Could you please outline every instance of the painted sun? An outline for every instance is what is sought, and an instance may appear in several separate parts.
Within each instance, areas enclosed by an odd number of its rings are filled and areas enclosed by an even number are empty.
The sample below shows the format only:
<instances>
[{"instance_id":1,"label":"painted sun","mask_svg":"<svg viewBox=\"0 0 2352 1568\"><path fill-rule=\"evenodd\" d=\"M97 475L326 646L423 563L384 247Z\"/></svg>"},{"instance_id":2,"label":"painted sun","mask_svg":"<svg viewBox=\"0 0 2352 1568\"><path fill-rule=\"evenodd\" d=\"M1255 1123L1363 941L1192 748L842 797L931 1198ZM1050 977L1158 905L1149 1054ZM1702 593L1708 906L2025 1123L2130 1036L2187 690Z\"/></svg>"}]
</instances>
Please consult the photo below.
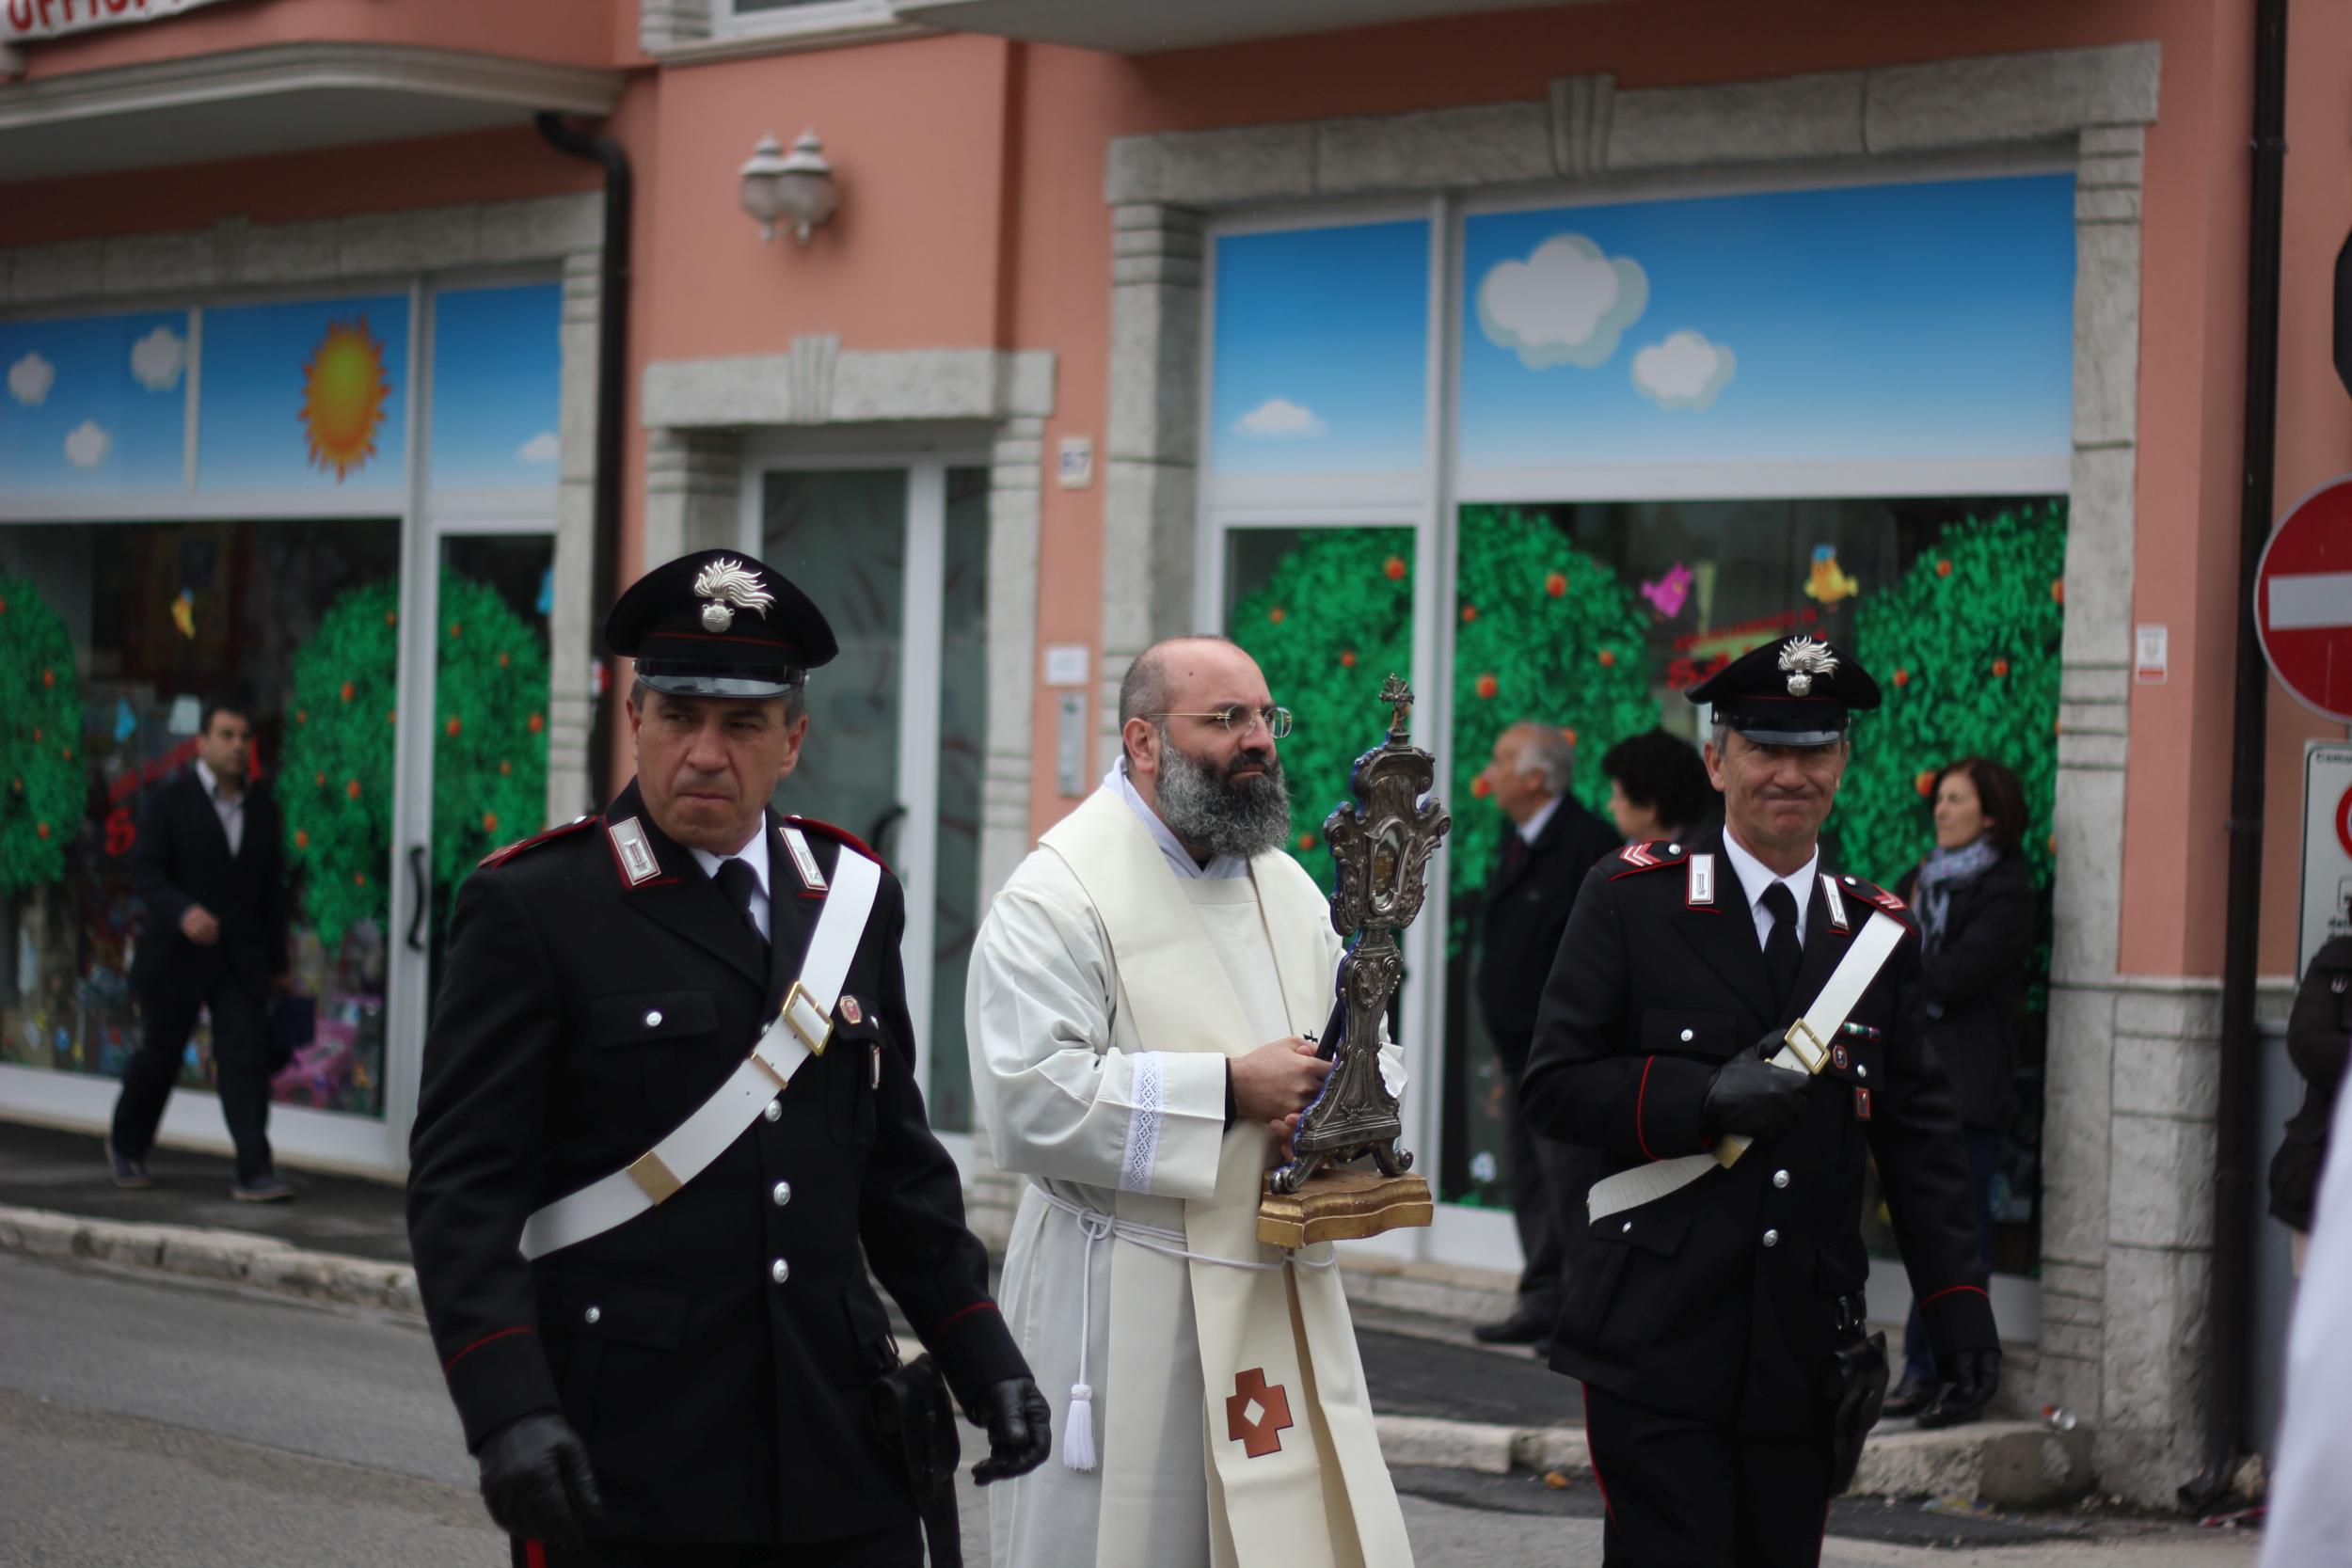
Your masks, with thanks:
<instances>
[{"instance_id":1,"label":"painted sun","mask_svg":"<svg viewBox=\"0 0 2352 1568\"><path fill-rule=\"evenodd\" d=\"M304 398L300 415L306 430L310 458L314 467L334 471L338 483L375 454L375 432L384 420L390 390L380 341L371 334L364 315L354 322L332 322L304 366Z\"/></svg>"}]
</instances>

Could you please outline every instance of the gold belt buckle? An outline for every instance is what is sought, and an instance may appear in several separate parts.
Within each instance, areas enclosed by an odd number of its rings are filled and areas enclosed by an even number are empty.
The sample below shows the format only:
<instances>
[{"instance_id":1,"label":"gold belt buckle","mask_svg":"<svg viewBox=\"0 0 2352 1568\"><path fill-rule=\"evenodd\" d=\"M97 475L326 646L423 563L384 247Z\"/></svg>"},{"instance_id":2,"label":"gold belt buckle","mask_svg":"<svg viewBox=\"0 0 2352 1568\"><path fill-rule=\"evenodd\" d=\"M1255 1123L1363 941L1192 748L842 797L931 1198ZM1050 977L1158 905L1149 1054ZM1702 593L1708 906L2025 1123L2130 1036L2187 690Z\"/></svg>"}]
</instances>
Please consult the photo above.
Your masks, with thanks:
<instances>
[{"instance_id":1,"label":"gold belt buckle","mask_svg":"<svg viewBox=\"0 0 2352 1568\"><path fill-rule=\"evenodd\" d=\"M821 1056L828 1045L833 1025L830 1014L818 1006L801 981L795 979L779 1013L783 1020L814 1056Z\"/></svg>"},{"instance_id":2,"label":"gold belt buckle","mask_svg":"<svg viewBox=\"0 0 2352 1568\"><path fill-rule=\"evenodd\" d=\"M1810 1074L1819 1074L1828 1060L1829 1051L1802 1017L1792 1023L1784 1037L1785 1043L1796 1055Z\"/></svg>"}]
</instances>

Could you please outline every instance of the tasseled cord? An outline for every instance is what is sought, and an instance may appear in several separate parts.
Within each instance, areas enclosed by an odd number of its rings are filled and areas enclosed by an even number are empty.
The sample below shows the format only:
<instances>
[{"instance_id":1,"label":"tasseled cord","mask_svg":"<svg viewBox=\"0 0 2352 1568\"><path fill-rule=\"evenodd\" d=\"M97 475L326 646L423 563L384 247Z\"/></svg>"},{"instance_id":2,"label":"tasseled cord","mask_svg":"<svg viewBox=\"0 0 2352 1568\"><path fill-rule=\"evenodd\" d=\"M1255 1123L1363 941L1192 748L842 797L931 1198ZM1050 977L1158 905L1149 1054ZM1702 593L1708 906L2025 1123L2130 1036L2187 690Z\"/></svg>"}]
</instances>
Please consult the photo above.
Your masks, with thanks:
<instances>
[{"instance_id":1,"label":"tasseled cord","mask_svg":"<svg viewBox=\"0 0 2352 1568\"><path fill-rule=\"evenodd\" d=\"M1090 1307L1091 1259L1096 1243L1112 1233L1113 1218L1089 1210L1078 1213L1084 1243L1081 1269L1081 1309L1076 1380L1072 1386L1063 1430L1061 1460L1066 1468L1083 1472L1094 1471L1098 1463L1093 1430L1092 1390L1088 1382L1088 1354L1092 1323Z\"/></svg>"}]
</instances>

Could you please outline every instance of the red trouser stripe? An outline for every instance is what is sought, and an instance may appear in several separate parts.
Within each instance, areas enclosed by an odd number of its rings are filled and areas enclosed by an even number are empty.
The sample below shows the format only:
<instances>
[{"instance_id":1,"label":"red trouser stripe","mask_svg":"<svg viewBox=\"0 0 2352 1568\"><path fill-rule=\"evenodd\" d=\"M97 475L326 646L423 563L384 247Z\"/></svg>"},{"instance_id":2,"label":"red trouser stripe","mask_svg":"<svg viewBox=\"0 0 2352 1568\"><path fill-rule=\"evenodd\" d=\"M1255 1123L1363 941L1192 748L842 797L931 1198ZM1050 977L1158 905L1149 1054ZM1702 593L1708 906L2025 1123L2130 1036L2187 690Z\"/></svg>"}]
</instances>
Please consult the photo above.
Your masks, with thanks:
<instances>
[{"instance_id":1,"label":"red trouser stripe","mask_svg":"<svg viewBox=\"0 0 2352 1568\"><path fill-rule=\"evenodd\" d=\"M531 1540L524 1543L525 1560L526 1568L547 1568L546 1549L543 1543L536 1540Z\"/></svg>"},{"instance_id":2,"label":"red trouser stripe","mask_svg":"<svg viewBox=\"0 0 2352 1568\"><path fill-rule=\"evenodd\" d=\"M501 1338L515 1335L535 1333L535 1328L526 1325L500 1330L483 1337L453 1354L445 1362L444 1369L445 1374L466 1356L483 1346Z\"/></svg>"},{"instance_id":3,"label":"red trouser stripe","mask_svg":"<svg viewBox=\"0 0 2352 1568\"><path fill-rule=\"evenodd\" d=\"M1934 1292L1920 1301L1917 1305L1922 1307L1945 1295L1960 1291L1971 1291L1981 1296L1988 1294L1982 1288L1971 1285L1956 1285Z\"/></svg>"},{"instance_id":4,"label":"red trouser stripe","mask_svg":"<svg viewBox=\"0 0 2352 1568\"><path fill-rule=\"evenodd\" d=\"M1587 1445L1588 1462L1592 1467L1596 1485L1603 1499L1605 1514L1613 1522L1613 1510L1600 1468L1590 1428L1588 1388L1580 1380L1580 1395L1584 1413L1584 1424Z\"/></svg>"}]
</instances>

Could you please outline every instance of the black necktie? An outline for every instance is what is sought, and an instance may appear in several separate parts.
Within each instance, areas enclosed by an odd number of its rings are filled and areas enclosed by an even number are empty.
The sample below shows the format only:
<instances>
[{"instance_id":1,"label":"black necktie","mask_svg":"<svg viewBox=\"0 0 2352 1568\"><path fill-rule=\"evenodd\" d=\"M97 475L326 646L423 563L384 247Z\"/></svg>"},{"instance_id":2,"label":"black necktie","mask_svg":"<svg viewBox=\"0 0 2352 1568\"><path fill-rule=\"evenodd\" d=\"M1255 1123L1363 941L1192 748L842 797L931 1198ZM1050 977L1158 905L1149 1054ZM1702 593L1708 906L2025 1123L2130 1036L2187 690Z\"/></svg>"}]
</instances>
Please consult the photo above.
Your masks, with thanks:
<instances>
[{"instance_id":1,"label":"black necktie","mask_svg":"<svg viewBox=\"0 0 2352 1568\"><path fill-rule=\"evenodd\" d=\"M754 913L754 900L760 895L756 875L743 860L732 858L722 862L717 870L715 879L721 891L764 952L767 943Z\"/></svg>"},{"instance_id":2,"label":"black necktie","mask_svg":"<svg viewBox=\"0 0 2352 1568\"><path fill-rule=\"evenodd\" d=\"M1527 845L1525 837L1514 827L1507 832L1501 857L1498 879L1507 879L1516 873L1526 858Z\"/></svg>"},{"instance_id":3,"label":"black necktie","mask_svg":"<svg viewBox=\"0 0 2352 1568\"><path fill-rule=\"evenodd\" d=\"M1796 927L1797 911L1794 897L1785 882L1775 880L1765 890L1759 901L1773 917L1773 923L1764 943L1764 955L1774 990L1774 1015L1786 1012L1802 962L1803 951Z\"/></svg>"}]
</instances>

